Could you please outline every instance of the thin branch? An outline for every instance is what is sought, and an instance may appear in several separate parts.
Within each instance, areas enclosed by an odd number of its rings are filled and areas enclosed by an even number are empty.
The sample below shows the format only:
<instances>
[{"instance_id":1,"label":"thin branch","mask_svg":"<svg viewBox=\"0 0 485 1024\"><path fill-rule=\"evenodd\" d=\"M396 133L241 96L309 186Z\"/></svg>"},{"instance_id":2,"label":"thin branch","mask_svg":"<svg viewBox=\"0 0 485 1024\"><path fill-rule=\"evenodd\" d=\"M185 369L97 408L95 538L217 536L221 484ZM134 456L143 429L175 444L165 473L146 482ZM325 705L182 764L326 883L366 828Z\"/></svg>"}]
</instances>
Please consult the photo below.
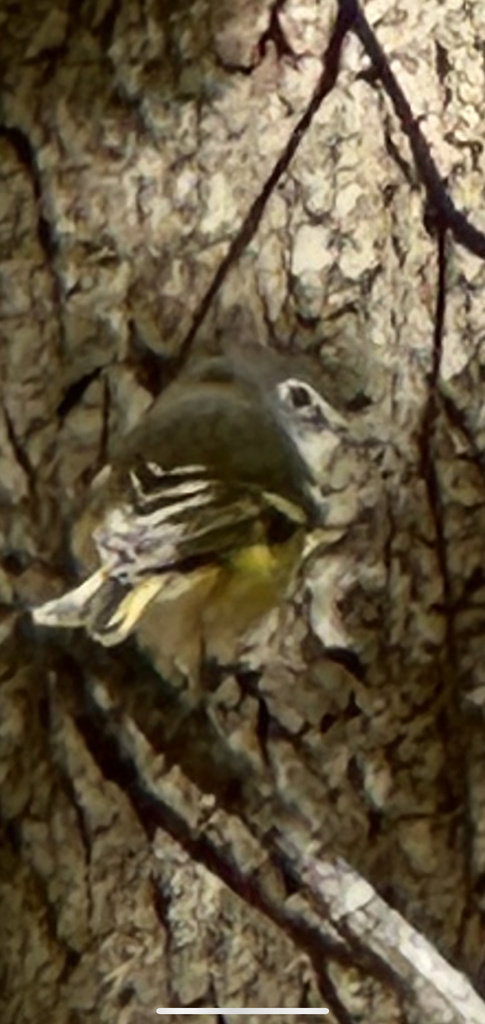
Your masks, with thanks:
<instances>
[{"instance_id":1,"label":"thin branch","mask_svg":"<svg viewBox=\"0 0 485 1024\"><path fill-rule=\"evenodd\" d=\"M285 148L278 159L264 185L249 209L226 254L219 265L211 283L194 314L191 326L182 344L178 360L179 366L187 360L195 336L206 316L232 265L239 259L256 232L267 204L281 177L285 173L314 117L326 97L334 87L337 80L343 43L356 15L357 9L354 0L339 0L338 14L323 60L323 70L308 106L292 132Z\"/></svg>"},{"instance_id":2,"label":"thin branch","mask_svg":"<svg viewBox=\"0 0 485 1024\"><path fill-rule=\"evenodd\" d=\"M435 210L443 226L448 228L457 242L479 257L485 260L485 234L474 226L463 213L457 209L448 192L431 154L429 145L414 115L410 105L397 79L392 71L388 60L376 36L360 8L354 20L352 29L359 39L372 63L373 71L381 82L393 106L402 128L409 140L419 178L426 190L429 206Z\"/></svg>"}]
</instances>

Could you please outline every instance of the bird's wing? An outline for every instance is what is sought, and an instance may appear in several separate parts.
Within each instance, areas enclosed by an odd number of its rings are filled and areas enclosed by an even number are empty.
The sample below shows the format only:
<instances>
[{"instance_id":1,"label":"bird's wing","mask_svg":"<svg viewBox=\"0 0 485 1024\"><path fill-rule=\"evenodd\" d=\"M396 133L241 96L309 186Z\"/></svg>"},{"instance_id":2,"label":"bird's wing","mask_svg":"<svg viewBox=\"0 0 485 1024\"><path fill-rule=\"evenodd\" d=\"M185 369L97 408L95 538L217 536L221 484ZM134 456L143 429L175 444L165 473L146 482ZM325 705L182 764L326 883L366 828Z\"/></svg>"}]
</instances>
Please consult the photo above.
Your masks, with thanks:
<instances>
[{"instance_id":1,"label":"bird's wing","mask_svg":"<svg viewBox=\"0 0 485 1024\"><path fill-rule=\"evenodd\" d=\"M304 514L298 506L279 495L246 485L229 483L215 479L205 467L196 465L166 470L151 462L129 473L130 495L123 505L111 509L93 535L100 559L112 579L133 586L149 576L176 570L186 572L211 562L223 560L242 547L263 540L264 518L271 515L283 517L296 526L304 522Z\"/></svg>"},{"instance_id":2,"label":"bird's wing","mask_svg":"<svg viewBox=\"0 0 485 1024\"><path fill-rule=\"evenodd\" d=\"M77 588L35 610L33 616L37 624L63 627L84 626L93 637L106 646L119 643L132 631L147 606L162 591L175 597L190 585L193 571L220 563L242 548L266 540L264 534L278 519L289 525L291 532L305 521L305 515L299 507L280 495L248 486L221 482L202 466L185 466L178 469L164 470L151 462L130 472L128 493L124 503L111 508L93 534L100 561L100 568Z\"/></svg>"}]
</instances>

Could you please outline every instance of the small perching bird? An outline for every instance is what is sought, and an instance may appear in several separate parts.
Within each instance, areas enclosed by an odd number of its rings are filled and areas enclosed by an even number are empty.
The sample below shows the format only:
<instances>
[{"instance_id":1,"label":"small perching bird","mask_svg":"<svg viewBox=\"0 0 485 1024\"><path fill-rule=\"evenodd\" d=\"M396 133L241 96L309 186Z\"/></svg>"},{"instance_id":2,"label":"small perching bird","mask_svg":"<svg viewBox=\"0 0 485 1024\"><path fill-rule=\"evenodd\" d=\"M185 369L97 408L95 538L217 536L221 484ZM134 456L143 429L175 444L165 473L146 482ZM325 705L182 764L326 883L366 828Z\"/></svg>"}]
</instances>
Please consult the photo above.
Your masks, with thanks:
<instances>
[{"instance_id":1,"label":"small perching bird","mask_svg":"<svg viewBox=\"0 0 485 1024\"><path fill-rule=\"evenodd\" d=\"M217 625L218 617L238 621L241 602L246 605L245 619L254 619L277 601L285 589L307 533L321 517L315 481L300 442L302 431L298 407L303 405L308 420L312 404L317 431L328 425L324 411L325 404L308 384L295 379L272 386L252 368L226 356L202 360L165 391L116 450L76 527L74 545L84 563L98 566L76 589L33 610L34 622L49 627L84 627L93 638L106 646L119 643L134 630L148 607L175 600L198 586L202 597L199 620ZM160 609L159 630L163 634L165 617Z\"/></svg>"}]
</instances>

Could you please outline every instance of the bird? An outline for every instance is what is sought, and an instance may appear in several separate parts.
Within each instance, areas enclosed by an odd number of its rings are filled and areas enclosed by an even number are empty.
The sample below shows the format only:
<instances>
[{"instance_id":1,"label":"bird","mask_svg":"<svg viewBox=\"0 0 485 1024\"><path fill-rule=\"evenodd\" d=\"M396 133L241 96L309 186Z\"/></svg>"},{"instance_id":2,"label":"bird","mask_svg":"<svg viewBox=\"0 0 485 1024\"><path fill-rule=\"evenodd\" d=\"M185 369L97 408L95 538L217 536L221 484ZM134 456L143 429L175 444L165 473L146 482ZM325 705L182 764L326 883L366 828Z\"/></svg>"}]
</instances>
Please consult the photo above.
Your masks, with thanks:
<instances>
[{"instance_id":1,"label":"bird","mask_svg":"<svg viewBox=\"0 0 485 1024\"><path fill-rule=\"evenodd\" d=\"M326 430L336 437L344 427L343 421L309 382L290 377L274 382L250 363L226 355L201 358L163 391L136 426L114 445L110 461L95 481L73 531L73 550L86 576L78 586L32 610L37 627L84 628L95 641L107 647L122 643L149 614L156 634L170 642L173 638L173 612L203 636L225 625L238 636L282 599L302 552L305 536L324 522L325 512L309 459L308 437Z\"/></svg>"}]
</instances>

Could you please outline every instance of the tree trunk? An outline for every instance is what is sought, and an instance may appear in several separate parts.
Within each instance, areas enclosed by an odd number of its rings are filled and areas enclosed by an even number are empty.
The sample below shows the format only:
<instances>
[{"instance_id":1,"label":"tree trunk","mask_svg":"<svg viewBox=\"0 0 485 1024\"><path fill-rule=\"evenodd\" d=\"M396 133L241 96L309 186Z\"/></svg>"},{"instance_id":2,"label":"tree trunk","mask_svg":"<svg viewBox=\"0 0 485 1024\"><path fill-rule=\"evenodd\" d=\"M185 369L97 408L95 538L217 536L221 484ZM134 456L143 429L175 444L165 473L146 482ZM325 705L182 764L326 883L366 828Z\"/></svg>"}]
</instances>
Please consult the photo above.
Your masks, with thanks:
<instances>
[{"instance_id":1,"label":"tree trunk","mask_svg":"<svg viewBox=\"0 0 485 1024\"><path fill-rule=\"evenodd\" d=\"M0 6L0 171L1 477L0 789L2 832L0 886L2 1022L153 1022L156 1007L327 1007L333 1023L485 1022L483 887L485 877L484 579L485 495L483 447L483 124L485 9L449 0L407 5L306 0L185 0L87 0ZM177 680L163 677L134 639L107 652L81 635L60 636L35 630L25 610L74 583L69 538L75 508L109 454L113 438L131 427L166 383L199 353L230 347L250 355L254 343L271 348L296 368L303 355L326 398L345 416L352 439L324 486L331 495L332 542L312 554L277 632L239 667L206 671L204 697L193 707Z\"/></svg>"}]
</instances>

